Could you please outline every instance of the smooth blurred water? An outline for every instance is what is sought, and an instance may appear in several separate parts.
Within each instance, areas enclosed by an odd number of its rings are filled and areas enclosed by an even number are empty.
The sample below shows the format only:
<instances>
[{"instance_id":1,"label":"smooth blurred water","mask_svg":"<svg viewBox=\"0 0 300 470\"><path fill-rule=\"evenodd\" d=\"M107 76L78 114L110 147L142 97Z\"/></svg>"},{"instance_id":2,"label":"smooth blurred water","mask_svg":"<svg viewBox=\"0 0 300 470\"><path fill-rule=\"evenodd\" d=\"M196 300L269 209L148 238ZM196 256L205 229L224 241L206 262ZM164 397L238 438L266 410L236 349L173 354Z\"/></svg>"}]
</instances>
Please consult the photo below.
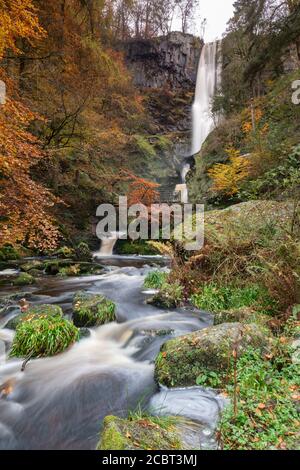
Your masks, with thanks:
<instances>
[{"instance_id":1,"label":"smooth blurred water","mask_svg":"<svg viewBox=\"0 0 300 470\"><path fill-rule=\"evenodd\" d=\"M160 391L154 381L153 362L161 346L167 339L204 328L212 324L212 315L191 309L160 310L144 302L150 296L143 287L144 278L151 268L147 266L141 267L128 266L122 267L110 266L104 275L62 279L55 277L44 277L25 295L31 304L51 303L61 305L66 315L70 315L74 293L79 290L95 293L102 293L117 303L117 322L91 330L91 336L79 342L63 354L50 358L32 360L27 364L25 372L21 372L22 360L6 360L6 353L15 333L5 329L5 323L19 310L11 306L7 314L2 312L0 336L0 449L95 449L98 440L102 419L109 414L124 416L139 406L158 407L166 393L168 406L164 412L186 416L194 421L185 430L186 436L197 436L201 439L202 421L210 424L212 430L216 419L218 400L214 394L187 389L183 391ZM184 415L179 411L182 406L186 409ZM164 337L156 333L164 330Z\"/></svg>"}]
</instances>

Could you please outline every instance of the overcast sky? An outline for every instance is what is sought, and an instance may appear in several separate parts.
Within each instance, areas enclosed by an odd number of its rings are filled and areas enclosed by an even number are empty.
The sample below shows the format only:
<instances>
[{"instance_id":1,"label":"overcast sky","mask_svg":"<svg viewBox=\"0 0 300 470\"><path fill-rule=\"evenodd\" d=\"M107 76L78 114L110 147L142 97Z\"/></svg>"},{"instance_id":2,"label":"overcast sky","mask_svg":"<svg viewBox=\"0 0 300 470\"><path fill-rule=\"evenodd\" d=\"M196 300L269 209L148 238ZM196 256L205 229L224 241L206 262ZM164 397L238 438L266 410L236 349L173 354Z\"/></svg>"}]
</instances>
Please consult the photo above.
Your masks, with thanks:
<instances>
[{"instance_id":1,"label":"overcast sky","mask_svg":"<svg viewBox=\"0 0 300 470\"><path fill-rule=\"evenodd\" d=\"M234 0L200 0L200 6L195 19L195 30L190 32L199 35L201 34L201 22L205 17L207 20L207 24L204 38L206 42L210 42L221 38L223 34L226 30L226 25L228 21L233 15L233 6ZM174 21L173 28L175 30L180 30L181 24L179 18Z\"/></svg>"},{"instance_id":2,"label":"overcast sky","mask_svg":"<svg viewBox=\"0 0 300 470\"><path fill-rule=\"evenodd\" d=\"M221 38L226 29L226 24L232 16L233 12L233 6L234 0L200 0L200 15L202 19L205 18L207 19L207 24L205 36L205 41L208 42L212 41L217 38Z\"/></svg>"}]
</instances>

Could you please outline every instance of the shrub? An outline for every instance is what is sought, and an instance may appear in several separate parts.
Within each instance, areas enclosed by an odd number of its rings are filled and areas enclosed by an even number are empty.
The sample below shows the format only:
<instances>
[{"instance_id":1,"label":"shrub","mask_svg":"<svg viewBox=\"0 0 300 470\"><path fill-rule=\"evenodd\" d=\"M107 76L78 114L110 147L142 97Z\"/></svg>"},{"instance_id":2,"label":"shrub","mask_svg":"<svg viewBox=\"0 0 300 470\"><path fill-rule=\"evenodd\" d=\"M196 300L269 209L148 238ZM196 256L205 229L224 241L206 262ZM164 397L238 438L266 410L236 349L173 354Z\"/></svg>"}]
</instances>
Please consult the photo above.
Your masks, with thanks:
<instances>
[{"instance_id":1,"label":"shrub","mask_svg":"<svg viewBox=\"0 0 300 470\"><path fill-rule=\"evenodd\" d=\"M10 357L43 357L52 356L60 353L67 349L72 344L76 342L79 338L79 333L77 328L69 321L57 316L29 320L21 323L17 328L10 354Z\"/></svg>"},{"instance_id":2,"label":"shrub","mask_svg":"<svg viewBox=\"0 0 300 470\"><path fill-rule=\"evenodd\" d=\"M20 256L16 249L11 245L6 244L0 248L0 261L15 260L19 259L20 257Z\"/></svg>"},{"instance_id":3,"label":"shrub","mask_svg":"<svg viewBox=\"0 0 300 470\"><path fill-rule=\"evenodd\" d=\"M197 308L214 312L217 312L225 310L239 309L243 307L249 307L258 306L267 308L272 302L264 288L257 285L253 285L245 287L219 286L216 284L212 283L205 285L200 293L192 296L192 302Z\"/></svg>"},{"instance_id":4,"label":"shrub","mask_svg":"<svg viewBox=\"0 0 300 470\"><path fill-rule=\"evenodd\" d=\"M146 278L145 277L144 286L145 288L154 289L161 289L163 285L167 282L168 275L167 273L156 270L157 271L152 271L148 274Z\"/></svg>"}]
</instances>

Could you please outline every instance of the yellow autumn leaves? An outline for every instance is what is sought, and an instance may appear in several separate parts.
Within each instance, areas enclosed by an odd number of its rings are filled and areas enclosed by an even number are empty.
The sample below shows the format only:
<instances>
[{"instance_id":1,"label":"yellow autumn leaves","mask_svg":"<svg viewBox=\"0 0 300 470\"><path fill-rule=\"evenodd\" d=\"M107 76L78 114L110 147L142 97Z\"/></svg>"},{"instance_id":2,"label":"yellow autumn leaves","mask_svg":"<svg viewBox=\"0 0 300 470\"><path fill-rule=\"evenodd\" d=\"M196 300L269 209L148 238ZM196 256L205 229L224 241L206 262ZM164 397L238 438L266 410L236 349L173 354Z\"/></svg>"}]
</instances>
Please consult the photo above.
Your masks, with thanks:
<instances>
[{"instance_id":1,"label":"yellow autumn leaves","mask_svg":"<svg viewBox=\"0 0 300 470\"><path fill-rule=\"evenodd\" d=\"M235 148L231 147L225 150L229 158L229 163L223 164L217 164L212 167L208 172L213 181L212 191L221 192L229 196L232 196L238 193L240 185L240 183L248 177L250 173L250 161L248 157L244 156L240 156L239 151L234 149Z\"/></svg>"}]
</instances>

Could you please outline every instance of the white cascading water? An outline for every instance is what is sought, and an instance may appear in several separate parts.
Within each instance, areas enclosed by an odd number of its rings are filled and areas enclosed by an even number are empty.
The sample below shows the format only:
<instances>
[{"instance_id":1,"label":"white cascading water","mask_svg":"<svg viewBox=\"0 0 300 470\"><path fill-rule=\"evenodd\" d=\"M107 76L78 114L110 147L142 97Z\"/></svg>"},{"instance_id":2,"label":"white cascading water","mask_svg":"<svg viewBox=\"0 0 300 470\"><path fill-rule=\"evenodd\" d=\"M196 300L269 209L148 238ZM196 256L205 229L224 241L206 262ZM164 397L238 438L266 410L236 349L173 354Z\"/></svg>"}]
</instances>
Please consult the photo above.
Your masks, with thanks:
<instances>
[{"instance_id":1,"label":"white cascading water","mask_svg":"<svg viewBox=\"0 0 300 470\"><path fill-rule=\"evenodd\" d=\"M212 115L212 101L221 78L221 60L218 60L219 45L219 41L215 41L215 42L204 45L201 55L198 69L194 103L192 109L192 119L193 123L192 140L192 145L191 154L194 155L200 151L203 144L209 134L214 128L216 123Z\"/></svg>"},{"instance_id":2,"label":"white cascading water","mask_svg":"<svg viewBox=\"0 0 300 470\"><path fill-rule=\"evenodd\" d=\"M98 252L94 253L94 257L110 257L113 255L113 251L116 243L119 238L123 235L123 233L117 232L112 232L109 234L107 234L107 237L103 237L101 241L101 244L100 249Z\"/></svg>"}]
</instances>

